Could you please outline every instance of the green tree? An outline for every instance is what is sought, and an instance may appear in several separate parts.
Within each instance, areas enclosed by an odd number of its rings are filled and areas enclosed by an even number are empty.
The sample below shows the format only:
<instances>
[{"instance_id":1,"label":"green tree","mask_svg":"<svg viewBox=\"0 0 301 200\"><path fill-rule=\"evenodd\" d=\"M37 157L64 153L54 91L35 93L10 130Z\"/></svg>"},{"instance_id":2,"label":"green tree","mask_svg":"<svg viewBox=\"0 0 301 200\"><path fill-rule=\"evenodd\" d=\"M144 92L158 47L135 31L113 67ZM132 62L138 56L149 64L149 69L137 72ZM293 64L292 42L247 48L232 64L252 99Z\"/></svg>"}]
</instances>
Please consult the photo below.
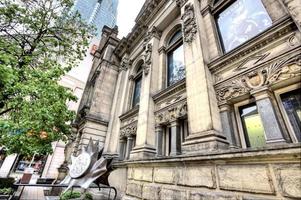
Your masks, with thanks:
<instances>
[{"instance_id":1,"label":"green tree","mask_svg":"<svg viewBox=\"0 0 301 200\"><path fill-rule=\"evenodd\" d=\"M71 91L58 84L59 79L82 59L86 51L88 44L90 34L93 28L84 23L81 19L79 13L72 11L73 0L0 0L0 146L5 146L8 153L19 153L25 155L52 153L51 142L59 140L66 140L71 133L71 127L70 123L74 119L75 113L68 110L66 103L71 100L76 100Z\"/></svg>"}]
</instances>

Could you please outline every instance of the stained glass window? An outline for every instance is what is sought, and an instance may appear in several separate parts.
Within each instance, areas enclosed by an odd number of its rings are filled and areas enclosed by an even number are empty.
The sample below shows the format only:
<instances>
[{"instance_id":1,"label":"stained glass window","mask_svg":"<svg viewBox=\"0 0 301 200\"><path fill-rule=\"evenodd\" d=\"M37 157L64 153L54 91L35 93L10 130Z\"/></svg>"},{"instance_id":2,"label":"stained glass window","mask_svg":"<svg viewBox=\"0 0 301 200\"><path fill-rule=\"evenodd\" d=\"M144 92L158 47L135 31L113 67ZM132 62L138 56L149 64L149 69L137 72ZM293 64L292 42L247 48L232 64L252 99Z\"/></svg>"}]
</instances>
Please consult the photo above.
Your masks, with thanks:
<instances>
[{"instance_id":1,"label":"stained glass window","mask_svg":"<svg viewBox=\"0 0 301 200\"><path fill-rule=\"evenodd\" d=\"M280 96L282 100L282 103L285 109L293 129L298 140L299 141L301 141L301 89L299 89L280 95Z\"/></svg>"},{"instance_id":2,"label":"stained glass window","mask_svg":"<svg viewBox=\"0 0 301 200\"><path fill-rule=\"evenodd\" d=\"M240 114L244 131L246 142L248 147L260 147L265 146L265 135L263 125L261 119L257 110L257 106L255 104L251 104L240 108Z\"/></svg>"},{"instance_id":3,"label":"stained glass window","mask_svg":"<svg viewBox=\"0 0 301 200\"><path fill-rule=\"evenodd\" d=\"M134 90L133 103L132 102L133 106L132 104L133 107L139 104L140 98L141 88L142 76L138 77L135 81L135 86Z\"/></svg>"},{"instance_id":4,"label":"stained glass window","mask_svg":"<svg viewBox=\"0 0 301 200\"><path fill-rule=\"evenodd\" d=\"M225 52L228 52L238 46L262 32L272 25L272 22L270 18L261 1L262 0L237 0L223 11L217 15L216 19L223 46Z\"/></svg>"}]
</instances>

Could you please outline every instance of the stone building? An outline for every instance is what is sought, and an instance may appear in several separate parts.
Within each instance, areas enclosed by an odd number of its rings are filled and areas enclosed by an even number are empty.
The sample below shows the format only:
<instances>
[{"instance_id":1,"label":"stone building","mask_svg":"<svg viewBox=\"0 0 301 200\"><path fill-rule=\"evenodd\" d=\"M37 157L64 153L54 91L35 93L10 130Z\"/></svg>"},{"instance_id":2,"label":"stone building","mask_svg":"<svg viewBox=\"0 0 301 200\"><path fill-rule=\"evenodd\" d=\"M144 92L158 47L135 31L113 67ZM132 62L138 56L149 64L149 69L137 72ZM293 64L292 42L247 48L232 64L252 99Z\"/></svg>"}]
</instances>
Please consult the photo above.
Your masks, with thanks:
<instances>
[{"instance_id":1,"label":"stone building","mask_svg":"<svg viewBox=\"0 0 301 200\"><path fill-rule=\"evenodd\" d=\"M275 199L301 199L300 141L301 137L301 4L299 0L147 0L136 18L136 24L126 38L117 39L117 28L112 29L104 27L100 44L94 56L93 64L80 106L77 121L77 136L75 154L87 143L90 137L101 142L106 156L116 157L115 171L110 176L111 185L117 187L123 199Z\"/></svg>"}]
</instances>

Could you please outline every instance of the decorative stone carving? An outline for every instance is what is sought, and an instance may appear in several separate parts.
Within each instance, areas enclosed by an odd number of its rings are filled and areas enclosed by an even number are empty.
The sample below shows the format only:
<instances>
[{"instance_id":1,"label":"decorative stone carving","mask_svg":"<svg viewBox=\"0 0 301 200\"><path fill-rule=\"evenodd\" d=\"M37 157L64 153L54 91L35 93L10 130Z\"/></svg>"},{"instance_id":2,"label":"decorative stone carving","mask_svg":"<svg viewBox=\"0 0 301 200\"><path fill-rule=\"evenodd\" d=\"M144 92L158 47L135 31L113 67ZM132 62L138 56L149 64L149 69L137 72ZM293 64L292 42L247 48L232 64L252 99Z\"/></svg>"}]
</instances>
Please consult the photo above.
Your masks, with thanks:
<instances>
[{"instance_id":1,"label":"decorative stone carving","mask_svg":"<svg viewBox=\"0 0 301 200\"><path fill-rule=\"evenodd\" d=\"M247 93L253 89L257 89L263 86L270 85L281 80L289 79L301 75L301 55L296 55L298 56L293 56L286 59L281 60L270 65L264 68L254 71L250 72L247 74L231 81L227 83L222 84L223 87L217 88L216 92L218 100L221 103L239 96L241 96Z\"/></svg>"},{"instance_id":2,"label":"decorative stone carving","mask_svg":"<svg viewBox=\"0 0 301 200\"><path fill-rule=\"evenodd\" d=\"M223 85L223 87L216 90L217 98L219 102L223 102L242 95L247 93L249 92L249 88L247 88L243 82L239 79L235 79L230 82Z\"/></svg>"},{"instance_id":3,"label":"decorative stone carving","mask_svg":"<svg viewBox=\"0 0 301 200\"><path fill-rule=\"evenodd\" d=\"M128 69L129 65L130 62L128 57L126 55L122 58L120 66L120 70L125 70L126 71Z\"/></svg>"},{"instance_id":4,"label":"decorative stone carving","mask_svg":"<svg viewBox=\"0 0 301 200\"><path fill-rule=\"evenodd\" d=\"M152 44L148 43L150 44L148 44L145 46L145 50L144 54L145 62L143 66L143 70L145 75L148 75L152 61L151 62L152 56Z\"/></svg>"},{"instance_id":5,"label":"decorative stone carving","mask_svg":"<svg viewBox=\"0 0 301 200\"><path fill-rule=\"evenodd\" d=\"M197 26L195 20L195 15L193 5L190 3L186 5L185 4L184 13L181 18L182 20L183 25L183 29L184 41L188 43L190 43L193 41L194 37L197 32Z\"/></svg>"},{"instance_id":6,"label":"decorative stone carving","mask_svg":"<svg viewBox=\"0 0 301 200\"><path fill-rule=\"evenodd\" d=\"M155 116L155 120L157 125L164 124L166 124L174 121L178 119L187 115L187 103L186 102L176 105L175 106L161 112L158 112Z\"/></svg>"},{"instance_id":7,"label":"decorative stone carving","mask_svg":"<svg viewBox=\"0 0 301 200\"><path fill-rule=\"evenodd\" d=\"M176 2L177 6L181 7L188 1L186 0L176 0Z\"/></svg>"},{"instance_id":8,"label":"decorative stone carving","mask_svg":"<svg viewBox=\"0 0 301 200\"><path fill-rule=\"evenodd\" d=\"M238 67L233 71L241 71L245 69L247 69L247 67L245 65L250 61L254 60L256 61L252 64L254 65L266 59L270 54L269 52L266 53L253 55L248 57L242 61L242 63L238 65Z\"/></svg>"},{"instance_id":9,"label":"decorative stone carving","mask_svg":"<svg viewBox=\"0 0 301 200\"><path fill-rule=\"evenodd\" d=\"M155 37L159 39L161 38L162 32L157 29L157 27L153 26L150 31L148 31L144 39L144 45L145 45L149 42L151 38Z\"/></svg>"},{"instance_id":10,"label":"decorative stone carving","mask_svg":"<svg viewBox=\"0 0 301 200\"><path fill-rule=\"evenodd\" d=\"M137 124L133 124L135 125L130 125L122 128L120 132L120 136L121 138L123 137L127 137L131 136L136 135L137 128Z\"/></svg>"}]
</instances>

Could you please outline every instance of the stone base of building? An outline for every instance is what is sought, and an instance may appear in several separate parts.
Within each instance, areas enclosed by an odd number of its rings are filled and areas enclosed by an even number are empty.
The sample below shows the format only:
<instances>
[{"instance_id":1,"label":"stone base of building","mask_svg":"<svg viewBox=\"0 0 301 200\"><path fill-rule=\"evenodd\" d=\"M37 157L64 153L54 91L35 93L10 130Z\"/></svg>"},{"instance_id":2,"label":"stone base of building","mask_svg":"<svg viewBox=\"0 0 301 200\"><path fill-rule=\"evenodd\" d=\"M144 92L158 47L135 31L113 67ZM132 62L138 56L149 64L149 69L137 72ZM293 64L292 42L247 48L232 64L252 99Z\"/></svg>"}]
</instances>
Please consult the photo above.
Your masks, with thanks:
<instances>
[{"instance_id":1,"label":"stone base of building","mask_svg":"<svg viewBox=\"0 0 301 200\"><path fill-rule=\"evenodd\" d=\"M155 157L156 151L157 150L153 147L149 146L144 145L146 146L138 146L134 147L130 154L130 158L131 160L135 160L146 159Z\"/></svg>"},{"instance_id":2,"label":"stone base of building","mask_svg":"<svg viewBox=\"0 0 301 200\"><path fill-rule=\"evenodd\" d=\"M217 199L224 200L230 200L263 199L267 200L284 199L297 199L301 198L301 191L300 187L301 181L301 157L300 153L301 149L301 145L288 145L275 148L266 147L264 151L261 149L244 149L228 150L221 152L215 152L190 156L184 155L178 157L168 158L153 159L131 162L121 162L114 165L117 169L111 173L109 180L111 185L117 188L122 199L149 199L153 200L166 199L179 199L183 200L204 199L213 200Z\"/></svg>"},{"instance_id":3,"label":"stone base of building","mask_svg":"<svg viewBox=\"0 0 301 200\"><path fill-rule=\"evenodd\" d=\"M186 141L182 144L182 150L183 154L190 153L195 153L206 152L211 151L228 149L229 145L229 144L225 137L219 133L215 131L211 130L213 131L209 131L200 133L193 134L187 137Z\"/></svg>"}]
</instances>

